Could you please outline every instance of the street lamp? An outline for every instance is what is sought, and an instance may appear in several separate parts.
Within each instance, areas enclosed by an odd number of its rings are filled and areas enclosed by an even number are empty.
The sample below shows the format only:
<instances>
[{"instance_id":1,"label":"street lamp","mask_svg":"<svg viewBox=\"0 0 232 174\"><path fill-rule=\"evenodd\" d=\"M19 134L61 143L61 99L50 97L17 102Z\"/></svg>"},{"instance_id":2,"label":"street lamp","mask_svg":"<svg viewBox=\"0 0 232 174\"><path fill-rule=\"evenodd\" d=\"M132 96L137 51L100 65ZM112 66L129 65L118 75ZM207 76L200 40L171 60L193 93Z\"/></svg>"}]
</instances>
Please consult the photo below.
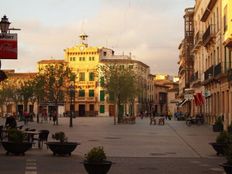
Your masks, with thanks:
<instances>
[{"instance_id":1,"label":"street lamp","mask_svg":"<svg viewBox=\"0 0 232 174\"><path fill-rule=\"evenodd\" d=\"M5 14L1 19L0 23L0 27L1 35L0 33L1 39L3 39L7 36L7 32L11 30L19 30L21 29L9 28L9 27L11 23L9 22L7 17L6 16ZM0 82L6 79L7 77L7 76L4 71L1 70L1 59L0 61ZM4 47L3 46L5 45L2 43L1 43L0 47ZM0 50L1 52L4 51L3 49L2 51L3 48ZM5 57L0 57L0 59L3 58Z\"/></svg>"},{"instance_id":2,"label":"street lamp","mask_svg":"<svg viewBox=\"0 0 232 174\"><path fill-rule=\"evenodd\" d=\"M2 34L5 35L9 29L10 24L12 24L8 21L8 17L7 19L6 15L4 15L0 22L0 29Z\"/></svg>"},{"instance_id":3,"label":"street lamp","mask_svg":"<svg viewBox=\"0 0 232 174\"><path fill-rule=\"evenodd\" d=\"M70 92L69 90L70 94L70 122L69 127L73 127L73 116L75 101L75 87L72 82L69 88Z\"/></svg>"}]
</instances>

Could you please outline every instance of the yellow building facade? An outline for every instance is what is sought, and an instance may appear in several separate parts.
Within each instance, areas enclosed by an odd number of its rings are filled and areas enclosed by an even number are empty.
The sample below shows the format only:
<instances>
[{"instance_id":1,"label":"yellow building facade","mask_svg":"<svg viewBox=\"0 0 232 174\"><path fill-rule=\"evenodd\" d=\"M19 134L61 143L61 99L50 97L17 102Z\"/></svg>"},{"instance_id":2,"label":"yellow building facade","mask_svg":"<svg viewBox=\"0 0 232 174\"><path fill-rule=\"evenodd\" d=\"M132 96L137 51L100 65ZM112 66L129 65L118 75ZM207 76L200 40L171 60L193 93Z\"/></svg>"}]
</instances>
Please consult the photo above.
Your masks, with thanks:
<instances>
[{"instance_id":1,"label":"yellow building facade","mask_svg":"<svg viewBox=\"0 0 232 174\"><path fill-rule=\"evenodd\" d=\"M74 74L76 74L76 78L74 84L76 93L75 98L75 102L74 106L70 106L70 104L66 103L65 108L66 111L69 111L71 107L76 111L76 115L81 116L94 116L98 115L101 116L105 116L109 115L109 109L105 105L105 101L106 99L104 90L100 87L99 82L98 66L102 58L114 55L114 51L103 47L92 47L87 44L87 35L83 34L84 35L80 35L81 43L70 48L64 49L64 58L65 62L67 62L69 67Z\"/></svg>"}]
</instances>

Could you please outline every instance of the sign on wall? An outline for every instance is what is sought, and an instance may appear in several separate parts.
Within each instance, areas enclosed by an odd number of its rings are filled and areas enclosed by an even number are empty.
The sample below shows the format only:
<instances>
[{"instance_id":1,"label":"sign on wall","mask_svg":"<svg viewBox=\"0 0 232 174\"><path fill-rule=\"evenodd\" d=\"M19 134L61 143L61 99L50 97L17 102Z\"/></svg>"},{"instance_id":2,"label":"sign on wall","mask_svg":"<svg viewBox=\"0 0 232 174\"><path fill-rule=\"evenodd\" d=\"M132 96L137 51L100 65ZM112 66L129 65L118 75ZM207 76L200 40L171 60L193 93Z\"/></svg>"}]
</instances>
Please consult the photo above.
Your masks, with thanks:
<instances>
[{"instance_id":1,"label":"sign on wall","mask_svg":"<svg viewBox=\"0 0 232 174\"><path fill-rule=\"evenodd\" d=\"M5 35L0 35L0 59L17 59L17 34L7 34Z\"/></svg>"}]
</instances>

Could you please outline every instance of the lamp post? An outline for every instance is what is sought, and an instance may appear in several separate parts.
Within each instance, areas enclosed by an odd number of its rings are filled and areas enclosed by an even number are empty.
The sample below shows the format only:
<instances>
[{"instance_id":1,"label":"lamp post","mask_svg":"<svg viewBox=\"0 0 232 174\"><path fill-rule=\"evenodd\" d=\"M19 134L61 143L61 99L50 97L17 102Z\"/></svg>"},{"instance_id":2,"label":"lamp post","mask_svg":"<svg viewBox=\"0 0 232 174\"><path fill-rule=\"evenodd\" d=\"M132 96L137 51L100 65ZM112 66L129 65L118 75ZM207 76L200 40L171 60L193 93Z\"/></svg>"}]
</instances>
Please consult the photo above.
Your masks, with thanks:
<instances>
[{"instance_id":1,"label":"lamp post","mask_svg":"<svg viewBox=\"0 0 232 174\"><path fill-rule=\"evenodd\" d=\"M74 106L72 105L75 105L75 87L72 82L69 88L70 92L69 90L70 94L70 122L69 127L73 127L73 118Z\"/></svg>"},{"instance_id":2,"label":"lamp post","mask_svg":"<svg viewBox=\"0 0 232 174\"><path fill-rule=\"evenodd\" d=\"M4 39L8 37L7 36L8 31L13 30L19 30L21 29L9 28L9 27L11 23L9 22L7 17L6 16L5 14L1 19L0 24L0 31L1 31L0 35L0 39ZM0 70L0 78L0 82L6 79L7 77L4 71ZM6 44L2 43L1 42L0 48L1 48L0 52L2 53L3 52L5 51L4 45ZM8 59L5 57L1 54L0 59ZM1 60L0 61L0 68L1 70Z\"/></svg>"},{"instance_id":3,"label":"lamp post","mask_svg":"<svg viewBox=\"0 0 232 174\"><path fill-rule=\"evenodd\" d=\"M4 36L8 33L7 32L9 29L10 22L9 22L7 17L4 15L5 16L1 19L0 24L1 36L5 37ZM0 70L0 82L1 81L5 80L7 77L4 71ZM1 70L1 60L0 62L0 68Z\"/></svg>"},{"instance_id":4,"label":"lamp post","mask_svg":"<svg viewBox=\"0 0 232 174\"><path fill-rule=\"evenodd\" d=\"M9 27L11 23L9 22L7 17L5 16L7 15L4 15L0 22L0 28L2 35L6 35L9 29Z\"/></svg>"}]
</instances>

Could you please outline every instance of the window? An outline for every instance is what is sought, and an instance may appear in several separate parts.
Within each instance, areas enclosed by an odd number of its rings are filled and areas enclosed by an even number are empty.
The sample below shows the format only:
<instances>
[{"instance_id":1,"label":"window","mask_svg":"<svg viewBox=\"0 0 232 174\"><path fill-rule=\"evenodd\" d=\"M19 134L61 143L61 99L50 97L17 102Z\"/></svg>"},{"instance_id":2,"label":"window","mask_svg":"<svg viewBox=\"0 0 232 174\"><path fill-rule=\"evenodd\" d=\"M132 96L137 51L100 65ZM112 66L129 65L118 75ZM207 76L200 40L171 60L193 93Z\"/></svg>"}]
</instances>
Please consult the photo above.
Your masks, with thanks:
<instances>
[{"instance_id":1,"label":"window","mask_svg":"<svg viewBox=\"0 0 232 174\"><path fill-rule=\"evenodd\" d=\"M105 106L104 105L100 105L100 113L104 113L105 111Z\"/></svg>"},{"instance_id":2,"label":"window","mask_svg":"<svg viewBox=\"0 0 232 174\"><path fill-rule=\"evenodd\" d=\"M103 55L106 56L107 54L106 50L105 52L104 50Z\"/></svg>"},{"instance_id":3,"label":"window","mask_svg":"<svg viewBox=\"0 0 232 174\"><path fill-rule=\"evenodd\" d=\"M79 57L79 61L85 61L85 57Z\"/></svg>"},{"instance_id":4,"label":"window","mask_svg":"<svg viewBox=\"0 0 232 174\"><path fill-rule=\"evenodd\" d=\"M133 69L133 65L129 65L129 69Z\"/></svg>"},{"instance_id":5,"label":"window","mask_svg":"<svg viewBox=\"0 0 232 174\"><path fill-rule=\"evenodd\" d=\"M85 97L85 90L79 90L79 97Z\"/></svg>"},{"instance_id":6,"label":"window","mask_svg":"<svg viewBox=\"0 0 232 174\"><path fill-rule=\"evenodd\" d=\"M90 72L89 75L89 81L94 81L94 72Z\"/></svg>"},{"instance_id":7,"label":"window","mask_svg":"<svg viewBox=\"0 0 232 174\"><path fill-rule=\"evenodd\" d=\"M94 57L89 57L89 61L94 61Z\"/></svg>"},{"instance_id":8,"label":"window","mask_svg":"<svg viewBox=\"0 0 232 174\"><path fill-rule=\"evenodd\" d=\"M89 97L94 97L94 90L89 90Z\"/></svg>"},{"instance_id":9,"label":"window","mask_svg":"<svg viewBox=\"0 0 232 174\"><path fill-rule=\"evenodd\" d=\"M80 73L79 74L79 80L81 81L85 81L85 74L86 73L82 72Z\"/></svg>"},{"instance_id":10,"label":"window","mask_svg":"<svg viewBox=\"0 0 232 174\"><path fill-rule=\"evenodd\" d=\"M124 69L124 65L120 65L119 67L120 69Z\"/></svg>"},{"instance_id":11,"label":"window","mask_svg":"<svg viewBox=\"0 0 232 174\"><path fill-rule=\"evenodd\" d=\"M70 57L70 61L75 61L75 57Z\"/></svg>"},{"instance_id":12,"label":"window","mask_svg":"<svg viewBox=\"0 0 232 174\"><path fill-rule=\"evenodd\" d=\"M105 97L105 93L102 89L100 92L100 101L104 101Z\"/></svg>"}]
</instances>

